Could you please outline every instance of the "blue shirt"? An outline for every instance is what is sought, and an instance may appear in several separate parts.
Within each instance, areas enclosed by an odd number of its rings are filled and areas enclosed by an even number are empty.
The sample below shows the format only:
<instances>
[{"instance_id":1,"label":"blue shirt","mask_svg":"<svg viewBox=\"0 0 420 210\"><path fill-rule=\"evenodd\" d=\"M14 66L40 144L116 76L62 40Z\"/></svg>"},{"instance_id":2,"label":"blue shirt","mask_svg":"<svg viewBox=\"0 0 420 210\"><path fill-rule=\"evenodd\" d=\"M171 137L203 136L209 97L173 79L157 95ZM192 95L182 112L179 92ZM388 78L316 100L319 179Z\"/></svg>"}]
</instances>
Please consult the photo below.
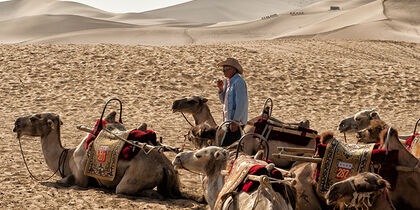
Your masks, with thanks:
<instances>
[{"instance_id":1,"label":"blue shirt","mask_svg":"<svg viewBox=\"0 0 420 210\"><path fill-rule=\"evenodd\" d=\"M246 124L248 117L248 102L247 89L246 82L236 73L230 80L230 86L228 94L228 113L227 120L239 121L243 124ZM223 91L219 93L219 98L223 104L224 102L225 96L227 88L227 81L226 79Z\"/></svg>"}]
</instances>

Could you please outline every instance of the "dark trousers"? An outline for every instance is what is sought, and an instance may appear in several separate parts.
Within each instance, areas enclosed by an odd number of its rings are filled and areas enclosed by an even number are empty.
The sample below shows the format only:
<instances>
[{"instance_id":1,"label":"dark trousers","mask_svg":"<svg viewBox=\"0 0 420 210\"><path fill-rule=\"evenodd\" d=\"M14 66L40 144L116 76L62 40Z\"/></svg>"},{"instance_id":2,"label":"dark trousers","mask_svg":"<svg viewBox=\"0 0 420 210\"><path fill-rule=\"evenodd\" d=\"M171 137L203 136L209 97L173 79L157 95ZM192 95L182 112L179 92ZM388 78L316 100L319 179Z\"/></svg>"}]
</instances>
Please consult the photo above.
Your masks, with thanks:
<instances>
[{"instance_id":1,"label":"dark trousers","mask_svg":"<svg viewBox=\"0 0 420 210\"><path fill-rule=\"evenodd\" d=\"M226 134L223 140L221 146L229 146L241 138L241 133L239 127L237 131L233 132L230 129L230 124L227 124L226 127Z\"/></svg>"}]
</instances>

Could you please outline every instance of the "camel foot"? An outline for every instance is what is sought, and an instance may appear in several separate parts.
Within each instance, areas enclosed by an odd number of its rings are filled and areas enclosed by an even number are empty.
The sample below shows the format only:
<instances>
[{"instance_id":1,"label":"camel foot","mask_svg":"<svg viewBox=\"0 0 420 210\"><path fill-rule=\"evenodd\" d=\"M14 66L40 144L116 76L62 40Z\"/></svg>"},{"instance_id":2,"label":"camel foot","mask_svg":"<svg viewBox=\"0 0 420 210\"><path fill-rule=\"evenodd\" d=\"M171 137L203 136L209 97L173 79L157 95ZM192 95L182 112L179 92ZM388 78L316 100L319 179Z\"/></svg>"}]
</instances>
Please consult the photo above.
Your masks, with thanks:
<instances>
[{"instance_id":1,"label":"camel foot","mask_svg":"<svg viewBox=\"0 0 420 210\"><path fill-rule=\"evenodd\" d=\"M163 200L165 199L165 197L159 193L153 190L144 190L140 192L140 196L147 197L154 199Z\"/></svg>"},{"instance_id":2,"label":"camel foot","mask_svg":"<svg viewBox=\"0 0 420 210\"><path fill-rule=\"evenodd\" d=\"M66 187L74 185L75 181L75 179L73 175L68 175L70 176L65 177L60 180L59 179L56 183L62 186L65 186Z\"/></svg>"}]
</instances>

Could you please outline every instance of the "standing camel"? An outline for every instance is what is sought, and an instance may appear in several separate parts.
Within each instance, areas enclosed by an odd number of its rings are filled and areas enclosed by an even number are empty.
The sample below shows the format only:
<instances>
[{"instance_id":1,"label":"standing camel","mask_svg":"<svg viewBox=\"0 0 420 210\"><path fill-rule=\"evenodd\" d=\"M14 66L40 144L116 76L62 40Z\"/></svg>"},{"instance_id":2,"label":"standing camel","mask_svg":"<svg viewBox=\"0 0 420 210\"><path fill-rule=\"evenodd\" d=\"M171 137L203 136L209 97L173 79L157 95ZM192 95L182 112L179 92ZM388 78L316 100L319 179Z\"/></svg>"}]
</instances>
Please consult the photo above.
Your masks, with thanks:
<instances>
[{"instance_id":1,"label":"standing camel","mask_svg":"<svg viewBox=\"0 0 420 210\"><path fill-rule=\"evenodd\" d=\"M208 99L198 96L192 96L194 97L180 99L173 102L172 108L173 112L191 113L195 121L195 125L192 127L187 135L196 147L196 149L211 145L216 146L220 146L222 142L214 142L217 134L219 141L223 138L224 131L222 128L220 133L216 134L218 126L215 121L207 104ZM262 147L258 138L253 138L252 136L248 136L243 139L242 150L245 153L249 155L255 155ZM270 151L277 151L277 147L302 147L301 145L297 145L292 142L288 142L275 140L268 141ZM285 168L290 166L292 161L282 160L275 157L270 153L268 158L272 161L279 167ZM257 116L247 122L243 129L244 133L254 133L254 123L262 116ZM315 140L312 140L304 147L309 148L315 148ZM270 117L271 120L284 124L285 124L274 118ZM309 120L303 124L309 128Z\"/></svg>"},{"instance_id":2,"label":"standing camel","mask_svg":"<svg viewBox=\"0 0 420 210\"><path fill-rule=\"evenodd\" d=\"M221 190L222 190L224 184L224 178L221 173L226 167L229 156L229 151L220 147L210 146L196 151L181 152L174 158L173 165L179 169L185 169L193 172L205 174L208 178L205 196L210 207L210 209L215 209L215 204ZM294 195L293 190L287 183L281 183L284 189L283 194L276 192L272 189L271 184L255 191L251 192L246 192L242 191L232 194L233 201L231 206L223 205L223 209L293 209L294 205L291 200L294 200Z\"/></svg>"},{"instance_id":3,"label":"standing camel","mask_svg":"<svg viewBox=\"0 0 420 210\"><path fill-rule=\"evenodd\" d=\"M76 148L67 149L62 146L60 134L60 130L62 122L57 114L49 113L42 113L18 118L15 122L15 126L13 131L17 133L18 138L25 135L41 138L41 144L44 157L48 167L53 171L60 171L62 178L58 183L69 185L77 185L83 187L89 187L89 177L83 174L87 160L87 152L85 148L86 137ZM113 181L100 181L101 185L108 188L116 188L116 194L123 194L134 195L145 190L150 190L157 186L157 191L164 196L176 197L180 195L178 174L171 163L164 154L156 150L151 150L149 154L145 154L144 152L140 152L131 159L127 160L120 159L118 163L116 175Z\"/></svg>"}]
</instances>

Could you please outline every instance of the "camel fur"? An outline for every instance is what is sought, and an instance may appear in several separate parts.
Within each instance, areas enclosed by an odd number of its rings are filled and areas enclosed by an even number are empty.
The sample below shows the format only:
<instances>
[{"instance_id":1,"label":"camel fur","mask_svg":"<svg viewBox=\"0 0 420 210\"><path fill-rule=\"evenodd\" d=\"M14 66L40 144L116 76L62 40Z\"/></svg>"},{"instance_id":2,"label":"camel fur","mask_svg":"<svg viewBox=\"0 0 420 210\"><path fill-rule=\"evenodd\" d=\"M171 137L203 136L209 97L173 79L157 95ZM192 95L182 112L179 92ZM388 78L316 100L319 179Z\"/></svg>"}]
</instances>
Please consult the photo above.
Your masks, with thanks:
<instances>
[{"instance_id":1,"label":"camel fur","mask_svg":"<svg viewBox=\"0 0 420 210\"><path fill-rule=\"evenodd\" d=\"M108 188L115 188L116 194L121 194L134 195L143 191L152 189L157 186L157 192L164 196L175 197L180 196L180 186L178 174L171 163L164 154L156 150L152 150L147 156L144 152L140 152L130 160L119 160L116 175L113 181L100 181L101 186ZM17 133L17 137L26 136L40 137L42 149L46 163L50 170L57 171L59 166L58 163L60 156L65 149L62 145L61 141L60 130L62 123L58 115L53 113L43 113L18 118L15 122L15 126L13 131ZM76 148L69 148L64 158L62 179L57 182L66 185L77 185L83 187L87 187L92 184L93 179L84 175L84 171L87 160L87 153L85 146L87 135Z\"/></svg>"}]
</instances>

